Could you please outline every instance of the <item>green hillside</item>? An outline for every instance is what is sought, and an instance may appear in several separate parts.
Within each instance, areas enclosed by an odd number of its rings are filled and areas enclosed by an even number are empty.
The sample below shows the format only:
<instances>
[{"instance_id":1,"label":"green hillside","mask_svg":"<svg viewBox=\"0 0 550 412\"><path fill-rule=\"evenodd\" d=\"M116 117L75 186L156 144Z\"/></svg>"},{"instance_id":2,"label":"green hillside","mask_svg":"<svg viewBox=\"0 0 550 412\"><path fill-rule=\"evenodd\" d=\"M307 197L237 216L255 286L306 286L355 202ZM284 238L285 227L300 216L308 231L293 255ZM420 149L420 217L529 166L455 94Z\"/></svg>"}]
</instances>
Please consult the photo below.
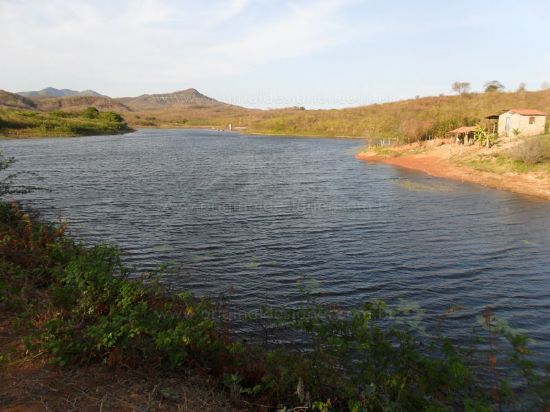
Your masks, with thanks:
<instances>
[{"instance_id":1,"label":"green hillside","mask_svg":"<svg viewBox=\"0 0 550 412\"><path fill-rule=\"evenodd\" d=\"M126 133L131 130L119 114L112 112L100 112L94 108L88 108L82 112L78 113L60 111L44 112L14 109L0 109L0 136L7 137L37 137L60 136L77 136Z\"/></svg>"}]
</instances>

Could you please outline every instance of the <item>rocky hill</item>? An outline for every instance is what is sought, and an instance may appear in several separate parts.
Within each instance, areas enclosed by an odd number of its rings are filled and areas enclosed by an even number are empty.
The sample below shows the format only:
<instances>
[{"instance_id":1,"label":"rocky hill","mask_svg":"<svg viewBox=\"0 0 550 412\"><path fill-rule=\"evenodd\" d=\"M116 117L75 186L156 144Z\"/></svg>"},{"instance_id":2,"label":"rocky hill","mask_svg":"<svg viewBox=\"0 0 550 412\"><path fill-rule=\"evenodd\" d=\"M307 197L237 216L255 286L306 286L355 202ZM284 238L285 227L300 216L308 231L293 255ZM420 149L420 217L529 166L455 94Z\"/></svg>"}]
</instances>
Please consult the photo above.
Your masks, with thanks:
<instances>
[{"instance_id":1,"label":"rocky hill","mask_svg":"<svg viewBox=\"0 0 550 412\"><path fill-rule=\"evenodd\" d=\"M32 109L36 109L36 103L32 100L28 98L12 93L0 89L0 107L9 108Z\"/></svg>"},{"instance_id":2,"label":"rocky hill","mask_svg":"<svg viewBox=\"0 0 550 412\"><path fill-rule=\"evenodd\" d=\"M66 96L68 97L52 98L33 98L37 108L44 111L59 110L64 110L73 111L82 110L88 107L96 107L98 110L107 111L125 112L130 110L126 105L109 97L99 96Z\"/></svg>"},{"instance_id":3,"label":"rocky hill","mask_svg":"<svg viewBox=\"0 0 550 412\"><path fill-rule=\"evenodd\" d=\"M226 104L218 101L200 93L195 89L191 88L185 90L162 94L146 94L136 97L128 97L114 99L132 109L137 111L160 110L175 107L204 106L229 106Z\"/></svg>"},{"instance_id":4,"label":"rocky hill","mask_svg":"<svg viewBox=\"0 0 550 412\"><path fill-rule=\"evenodd\" d=\"M77 91L69 89L57 89L52 87L48 87L38 91L32 91L18 92L19 95L26 97L42 97L46 98L53 97L80 96L94 96L99 97L103 95L92 90Z\"/></svg>"}]
</instances>

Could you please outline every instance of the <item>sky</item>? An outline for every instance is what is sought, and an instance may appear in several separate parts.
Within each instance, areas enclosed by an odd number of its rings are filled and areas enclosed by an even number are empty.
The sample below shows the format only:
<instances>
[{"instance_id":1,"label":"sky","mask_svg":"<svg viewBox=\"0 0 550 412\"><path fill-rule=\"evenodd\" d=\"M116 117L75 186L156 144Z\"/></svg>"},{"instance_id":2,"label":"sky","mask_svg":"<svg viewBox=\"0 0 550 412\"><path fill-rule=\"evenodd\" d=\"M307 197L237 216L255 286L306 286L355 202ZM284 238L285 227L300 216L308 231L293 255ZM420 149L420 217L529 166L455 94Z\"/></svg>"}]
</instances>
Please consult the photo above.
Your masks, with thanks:
<instances>
[{"instance_id":1,"label":"sky","mask_svg":"<svg viewBox=\"0 0 550 412\"><path fill-rule=\"evenodd\" d=\"M91 89L113 97L170 92L193 87L215 99L247 107L267 108L297 106L312 108L339 108L429 95L450 94L453 81L469 81L473 90L481 90L485 81L498 80L512 91L523 81L529 90L538 90L543 82L550 82L550 0L463 0L459 1L441 0L199 0L0 0L0 88L14 92L54 87L78 90Z\"/></svg>"}]
</instances>

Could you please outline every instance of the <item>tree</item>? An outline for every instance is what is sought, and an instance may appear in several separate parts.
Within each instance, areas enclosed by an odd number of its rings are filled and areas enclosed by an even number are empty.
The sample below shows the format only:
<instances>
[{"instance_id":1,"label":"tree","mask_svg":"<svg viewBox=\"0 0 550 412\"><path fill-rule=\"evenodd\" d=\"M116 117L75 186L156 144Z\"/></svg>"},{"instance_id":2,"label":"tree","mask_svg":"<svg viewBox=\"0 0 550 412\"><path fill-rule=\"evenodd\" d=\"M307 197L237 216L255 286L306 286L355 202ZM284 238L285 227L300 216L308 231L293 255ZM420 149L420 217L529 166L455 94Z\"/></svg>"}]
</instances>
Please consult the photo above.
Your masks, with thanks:
<instances>
[{"instance_id":1,"label":"tree","mask_svg":"<svg viewBox=\"0 0 550 412\"><path fill-rule=\"evenodd\" d=\"M104 118L108 121L119 123L123 122L124 121L123 117L119 114L115 112L105 112L103 115Z\"/></svg>"},{"instance_id":2,"label":"tree","mask_svg":"<svg viewBox=\"0 0 550 412\"><path fill-rule=\"evenodd\" d=\"M550 83L546 81L544 81L541 85L541 89L543 90L547 90L550 89Z\"/></svg>"},{"instance_id":3,"label":"tree","mask_svg":"<svg viewBox=\"0 0 550 412\"><path fill-rule=\"evenodd\" d=\"M525 92L526 90L526 83L522 82L518 85L517 92Z\"/></svg>"},{"instance_id":4,"label":"tree","mask_svg":"<svg viewBox=\"0 0 550 412\"><path fill-rule=\"evenodd\" d=\"M485 83L484 88L486 93L492 92L496 92L501 91L505 88L503 84L496 80L492 80Z\"/></svg>"},{"instance_id":5,"label":"tree","mask_svg":"<svg viewBox=\"0 0 550 412\"><path fill-rule=\"evenodd\" d=\"M433 122L426 120L421 120L414 118L410 118L402 121L400 127L400 132L407 138L409 142L413 142L421 140L426 137L428 133L433 126Z\"/></svg>"},{"instance_id":6,"label":"tree","mask_svg":"<svg viewBox=\"0 0 550 412\"><path fill-rule=\"evenodd\" d=\"M470 90L471 84L468 82L461 82L457 81L452 84L452 90L459 94L465 94L469 92Z\"/></svg>"},{"instance_id":7,"label":"tree","mask_svg":"<svg viewBox=\"0 0 550 412\"><path fill-rule=\"evenodd\" d=\"M82 116L89 119L96 119L98 118L100 113L99 112L97 108L93 107L88 107L83 111Z\"/></svg>"}]
</instances>

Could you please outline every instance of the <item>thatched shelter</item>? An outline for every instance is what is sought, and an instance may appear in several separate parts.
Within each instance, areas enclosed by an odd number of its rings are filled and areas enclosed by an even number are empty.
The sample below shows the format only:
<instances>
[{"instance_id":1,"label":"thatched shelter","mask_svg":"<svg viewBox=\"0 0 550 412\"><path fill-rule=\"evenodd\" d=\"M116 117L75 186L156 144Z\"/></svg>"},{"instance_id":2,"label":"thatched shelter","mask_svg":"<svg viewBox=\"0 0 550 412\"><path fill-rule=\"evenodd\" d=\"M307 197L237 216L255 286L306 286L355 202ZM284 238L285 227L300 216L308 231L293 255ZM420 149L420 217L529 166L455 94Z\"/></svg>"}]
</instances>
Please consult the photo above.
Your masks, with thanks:
<instances>
[{"instance_id":1,"label":"thatched shelter","mask_svg":"<svg viewBox=\"0 0 550 412\"><path fill-rule=\"evenodd\" d=\"M471 141L472 143L474 138L474 133L478 126L463 126L448 132L455 137L457 143L460 143L468 145Z\"/></svg>"}]
</instances>

